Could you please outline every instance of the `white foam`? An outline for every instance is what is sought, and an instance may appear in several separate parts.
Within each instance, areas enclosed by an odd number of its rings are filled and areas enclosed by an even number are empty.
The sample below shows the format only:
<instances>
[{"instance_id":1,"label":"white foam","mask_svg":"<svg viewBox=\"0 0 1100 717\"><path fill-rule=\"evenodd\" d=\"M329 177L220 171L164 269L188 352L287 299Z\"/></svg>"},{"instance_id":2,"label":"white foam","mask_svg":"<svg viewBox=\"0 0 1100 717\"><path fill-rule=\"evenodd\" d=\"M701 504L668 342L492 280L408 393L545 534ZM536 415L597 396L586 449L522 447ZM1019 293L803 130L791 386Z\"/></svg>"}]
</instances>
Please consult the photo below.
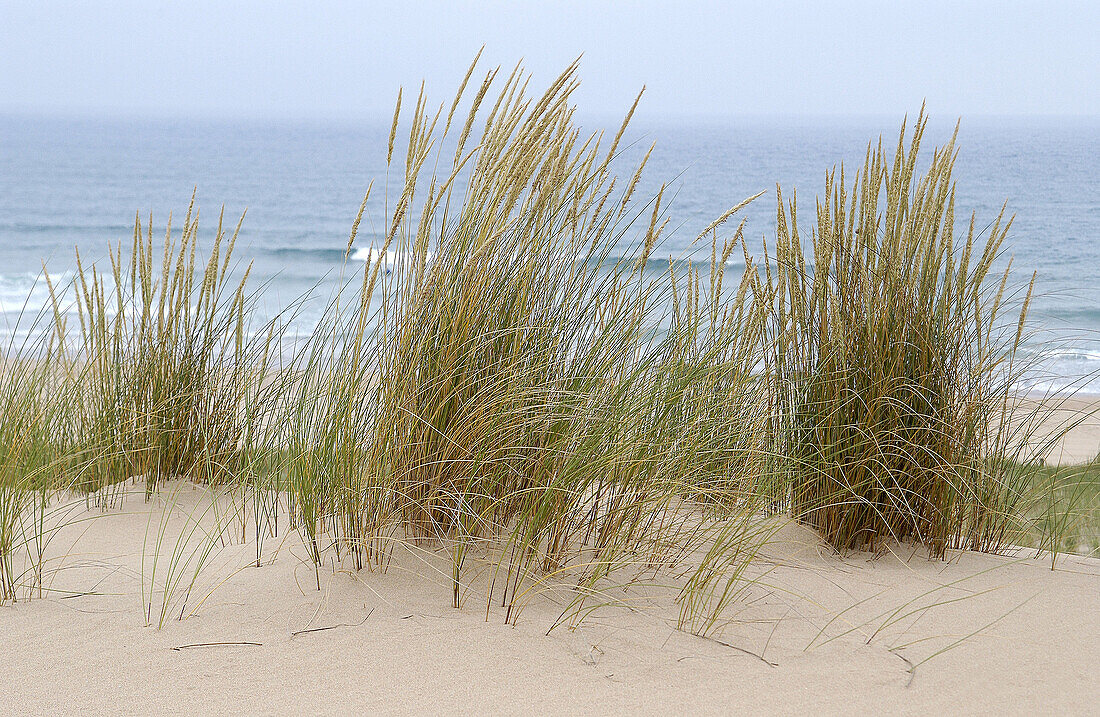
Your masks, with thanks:
<instances>
[{"instance_id":1,"label":"white foam","mask_svg":"<svg viewBox=\"0 0 1100 717\"><path fill-rule=\"evenodd\" d=\"M384 257L380 250L373 246L356 248L350 256L350 260L365 262L374 263L382 259L383 265L388 267L398 265L407 255L406 253L393 250L386 250ZM426 259L430 262L434 255L428 251Z\"/></svg>"},{"instance_id":2,"label":"white foam","mask_svg":"<svg viewBox=\"0 0 1100 717\"><path fill-rule=\"evenodd\" d=\"M1081 348L1062 348L1044 351L1043 356L1053 361L1061 359L1073 361L1100 361L1100 350L1093 350Z\"/></svg>"},{"instance_id":3,"label":"white foam","mask_svg":"<svg viewBox=\"0 0 1100 717\"><path fill-rule=\"evenodd\" d=\"M50 306L51 302L49 286L43 274L27 272L14 274L0 274L0 313L32 315ZM69 271L50 275L49 278L59 296L71 282L73 276Z\"/></svg>"}]
</instances>

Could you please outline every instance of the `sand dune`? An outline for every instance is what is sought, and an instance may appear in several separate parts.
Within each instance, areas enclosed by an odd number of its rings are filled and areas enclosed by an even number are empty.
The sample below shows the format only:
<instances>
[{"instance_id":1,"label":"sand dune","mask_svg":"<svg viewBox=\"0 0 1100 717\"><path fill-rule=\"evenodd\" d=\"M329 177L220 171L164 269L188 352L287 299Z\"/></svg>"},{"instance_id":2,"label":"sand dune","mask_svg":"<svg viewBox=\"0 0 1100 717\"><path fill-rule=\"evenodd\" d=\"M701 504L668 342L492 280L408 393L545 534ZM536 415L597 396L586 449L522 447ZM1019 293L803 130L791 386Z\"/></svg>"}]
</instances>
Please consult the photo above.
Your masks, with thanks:
<instances>
[{"instance_id":1,"label":"sand dune","mask_svg":"<svg viewBox=\"0 0 1100 717\"><path fill-rule=\"evenodd\" d=\"M452 609L447 557L429 550L398 549L387 573L346 570L330 561L317 580L295 532L264 541L263 567L255 568L255 543L237 538L215 548L186 601L175 601L162 630L146 626L141 553L156 536L165 502L131 496L120 510L83 512L51 542L49 564L46 597L0 609L0 653L6 655L0 713L350 713L747 713L1088 713L1100 702L1100 560L1065 556L1052 572L1049 560L951 552L946 562L930 561L915 547L896 544L880 555L832 555L811 532L790 524L779 531L753 568L757 584L725 615L732 621L709 639L677 630L671 589L618 587L599 600L621 602L597 609L574 630L565 624L546 634L562 612L563 593L536 590L513 627L495 605L486 617L484 574L467 587L462 609ZM161 578L179 528L210 504L205 489L180 489L159 565ZM191 563L177 592L181 597L194 567ZM157 623L161 598L154 594L152 620Z\"/></svg>"}]
</instances>

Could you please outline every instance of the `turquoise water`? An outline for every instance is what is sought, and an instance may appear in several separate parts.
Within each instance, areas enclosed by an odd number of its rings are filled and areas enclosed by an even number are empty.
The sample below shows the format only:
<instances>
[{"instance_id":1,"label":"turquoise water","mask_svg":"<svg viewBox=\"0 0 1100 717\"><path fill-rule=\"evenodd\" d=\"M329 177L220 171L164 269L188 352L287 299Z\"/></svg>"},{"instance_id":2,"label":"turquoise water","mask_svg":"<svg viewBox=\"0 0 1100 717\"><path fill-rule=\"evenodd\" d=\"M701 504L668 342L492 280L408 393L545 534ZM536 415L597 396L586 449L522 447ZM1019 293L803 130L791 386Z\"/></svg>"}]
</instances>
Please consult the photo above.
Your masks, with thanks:
<instances>
[{"instance_id":1,"label":"turquoise water","mask_svg":"<svg viewBox=\"0 0 1100 717\"><path fill-rule=\"evenodd\" d=\"M130 238L135 212L152 213L158 231L170 213L182 214L195 187L206 230L212 233L220 205L233 220L248 209L238 251L241 259L253 262L256 282L269 282L265 300L271 307L292 301L310 288L336 281L351 225L370 179L378 180L357 242L364 257L378 234L371 221L382 224L387 123L292 124L0 117L0 311L9 325L30 294L30 309L46 300L44 287L35 284L44 263L62 278L72 269L74 244L88 257L102 256L107 242ZM1047 354L1037 386L1058 388L1074 384L1100 389L1100 300L1100 119L973 119L962 122L956 171L960 218L976 211L980 228L993 220L1004 201L1016 216L1008 247L1021 280L1037 271L1039 293L1033 304L1037 347L1042 341ZM716 122L650 124L631 128L624 164L657 141L640 194L651 193L668 181L674 193L672 231L661 253L680 256L703 227L738 200L761 191L768 192L744 212L751 247L759 253L760 238L773 234L777 182L787 196L796 187L807 225L828 168L842 161L853 171L862 161L868 140L884 135L889 144L895 142L899 118L761 118ZM925 146L947 139L954 123L931 124Z\"/></svg>"}]
</instances>

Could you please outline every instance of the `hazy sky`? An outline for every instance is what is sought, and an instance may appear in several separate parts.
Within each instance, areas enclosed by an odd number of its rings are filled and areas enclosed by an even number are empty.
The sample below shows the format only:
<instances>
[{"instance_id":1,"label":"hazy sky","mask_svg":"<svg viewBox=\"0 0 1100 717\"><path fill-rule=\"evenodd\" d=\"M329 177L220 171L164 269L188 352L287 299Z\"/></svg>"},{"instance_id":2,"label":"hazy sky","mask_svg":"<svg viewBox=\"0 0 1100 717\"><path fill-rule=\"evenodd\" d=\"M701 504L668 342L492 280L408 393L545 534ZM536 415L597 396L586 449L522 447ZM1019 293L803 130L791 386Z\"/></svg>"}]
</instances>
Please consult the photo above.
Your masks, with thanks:
<instances>
[{"instance_id":1,"label":"hazy sky","mask_svg":"<svg viewBox=\"0 0 1100 717\"><path fill-rule=\"evenodd\" d=\"M895 114L914 110L925 97L936 115L1017 114L1100 115L1100 2L921 1L807 2L598 2L237 2L198 0L183 2L0 2L0 113L310 117L388 116L398 85L415 86L425 78L433 97L442 101L452 90L479 46L486 45L485 63L510 65L524 57L540 86L582 51L582 89L576 97L583 113L619 114L643 84L649 86L642 116L770 114Z\"/></svg>"}]
</instances>

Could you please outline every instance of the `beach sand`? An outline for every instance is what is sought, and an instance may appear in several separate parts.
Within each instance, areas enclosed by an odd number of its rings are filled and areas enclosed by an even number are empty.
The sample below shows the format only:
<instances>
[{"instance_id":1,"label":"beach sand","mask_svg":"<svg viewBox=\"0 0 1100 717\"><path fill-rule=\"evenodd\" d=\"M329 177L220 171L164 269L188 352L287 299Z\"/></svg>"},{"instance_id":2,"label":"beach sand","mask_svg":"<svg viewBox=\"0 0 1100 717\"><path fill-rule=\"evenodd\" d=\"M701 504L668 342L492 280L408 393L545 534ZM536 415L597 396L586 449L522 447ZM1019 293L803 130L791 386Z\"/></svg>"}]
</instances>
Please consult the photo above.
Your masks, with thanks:
<instances>
[{"instance_id":1,"label":"beach sand","mask_svg":"<svg viewBox=\"0 0 1100 717\"><path fill-rule=\"evenodd\" d=\"M1006 713L1086 714L1100 704L1100 560L1064 555L1053 572L1048 558L949 552L947 561L933 561L913 545L893 545L876 556L861 552L839 558L802 526L784 525L753 566L754 586L726 613L731 622L708 639L677 630L672 589L649 587L614 588L590 604L619 601L593 611L575 630L564 624L546 634L562 612L563 592L534 590L514 627L497 604L486 614L486 574L473 569L462 609L452 609L448 559L443 551L399 549L386 573L343 569L328 554L318 580L294 531L264 541L262 567L255 568L255 543L236 538L214 548L184 608L179 601L158 631L159 594L153 602L153 627L145 627L141 553L155 539L167 499L158 496L148 506L136 492L119 509L86 511L82 500L48 547L47 596L0 608L0 652L3 656L2 714L151 713L434 713L697 714ZM181 485L171 506L160 578L182 524L211 504L206 489Z\"/></svg>"},{"instance_id":2,"label":"beach sand","mask_svg":"<svg viewBox=\"0 0 1100 717\"><path fill-rule=\"evenodd\" d=\"M1100 454L1100 396L1078 394L1067 397L1056 395L1041 397L1031 396L1023 398L1015 407L1016 420L1022 422L1027 421L1036 427L1032 444L1040 446L1047 438L1065 432L1063 436L1043 451L1045 463L1052 465L1069 465L1090 462Z\"/></svg>"}]
</instances>

